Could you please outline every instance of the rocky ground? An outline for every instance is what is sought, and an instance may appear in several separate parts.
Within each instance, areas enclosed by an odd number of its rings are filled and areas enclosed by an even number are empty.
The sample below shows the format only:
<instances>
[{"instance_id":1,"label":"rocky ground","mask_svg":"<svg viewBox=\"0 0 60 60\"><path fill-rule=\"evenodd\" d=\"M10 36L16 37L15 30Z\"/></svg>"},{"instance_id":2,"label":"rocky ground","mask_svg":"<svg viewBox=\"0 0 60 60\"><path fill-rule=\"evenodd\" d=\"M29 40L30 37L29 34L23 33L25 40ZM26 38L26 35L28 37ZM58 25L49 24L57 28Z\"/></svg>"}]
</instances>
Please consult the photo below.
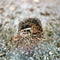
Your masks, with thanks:
<instances>
[{"instance_id":1,"label":"rocky ground","mask_svg":"<svg viewBox=\"0 0 60 60\"><path fill-rule=\"evenodd\" d=\"M0 60L60 60L60 1L58 0L0 0ZM15 46L15 43L11 38L17 34L18 32L18 26L19 22L27 18L33 18L31 17L40 19L42 24L44 36L44 40L41 42L39 46L35 47L29 51L28 51L24 49L23 48L23 47L17 49Z\"/></svg>"}]
</instances>

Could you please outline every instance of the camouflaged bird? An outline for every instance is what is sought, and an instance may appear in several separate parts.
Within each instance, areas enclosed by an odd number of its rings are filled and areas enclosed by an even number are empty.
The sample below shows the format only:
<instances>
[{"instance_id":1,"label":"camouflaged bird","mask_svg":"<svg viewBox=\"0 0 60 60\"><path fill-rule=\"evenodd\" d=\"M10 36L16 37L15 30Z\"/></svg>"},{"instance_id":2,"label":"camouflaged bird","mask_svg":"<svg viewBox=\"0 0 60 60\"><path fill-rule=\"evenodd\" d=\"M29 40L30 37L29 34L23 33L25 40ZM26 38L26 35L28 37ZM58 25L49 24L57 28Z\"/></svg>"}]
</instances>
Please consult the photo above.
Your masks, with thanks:
<instances>
[{"instance_id":1,"label":"camouflaged bird","mask_svg":"<svg viewBox=\"0 0 60 60\"><path fill-rule=\"evenodd\" d=\"M21 46L26 47L30 47L38 45L38 43L43 39L41 39L43 35L43 31L41 21L39 19L35 18L29 18L25 20L24 20L19 23L18 33L17 36L13 37L13 40L18 41L17 45L18 47Z\"/></svg>"}]
</instances>

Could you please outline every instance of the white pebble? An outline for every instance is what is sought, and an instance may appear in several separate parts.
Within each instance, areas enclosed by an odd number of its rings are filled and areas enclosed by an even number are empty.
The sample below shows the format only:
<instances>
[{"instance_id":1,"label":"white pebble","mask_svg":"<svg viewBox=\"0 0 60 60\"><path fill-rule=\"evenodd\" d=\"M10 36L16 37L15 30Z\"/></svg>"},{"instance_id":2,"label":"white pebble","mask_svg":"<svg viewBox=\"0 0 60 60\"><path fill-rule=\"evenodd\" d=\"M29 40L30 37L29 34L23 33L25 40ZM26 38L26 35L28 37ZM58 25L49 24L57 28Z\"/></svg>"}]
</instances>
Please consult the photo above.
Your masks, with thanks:
<instances>
[{"instance_id":1,"label":"white pebble","mask_svg":"<svg viewBox=\"0 0 60 60\"><path fill-rule=\"evenodd\" d=\"M49 54L52 55L53 54L50 50Z\"/></svg>"},{"instance_id":2,"label":"white pebble","mask_svg":"<svg viewBox=\"0 0 60 60\"><path fill-rule=\"evenodd\" d=\"M29 59L30 60L34 60L31 56Z\"/></svg>"}]
</instances>

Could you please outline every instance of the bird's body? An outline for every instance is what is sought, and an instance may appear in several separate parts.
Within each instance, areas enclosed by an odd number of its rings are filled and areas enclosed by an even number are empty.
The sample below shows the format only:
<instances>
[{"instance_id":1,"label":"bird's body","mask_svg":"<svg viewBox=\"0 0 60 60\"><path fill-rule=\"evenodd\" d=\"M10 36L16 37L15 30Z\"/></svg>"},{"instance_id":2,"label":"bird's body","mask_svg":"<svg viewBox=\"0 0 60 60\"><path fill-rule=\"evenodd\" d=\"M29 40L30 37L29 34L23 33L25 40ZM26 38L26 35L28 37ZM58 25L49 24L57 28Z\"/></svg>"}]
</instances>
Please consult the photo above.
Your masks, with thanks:
<instances>
[{"instance_id":1,"label":"bird's body","mask_svg":"<svg viewBox=\"0 0 60 60\"><path fill-rule=\"evenodd\" d=\"M18 46L29 47L35 46L38 45L41 40L42 36L42 31L43 33L41 22L39 19L31 18L27 19L26 20L19 23L18 34L20 37L21 38L17 37L20 39L17 39L18 43Z\"/></svg>"}]
</instances>

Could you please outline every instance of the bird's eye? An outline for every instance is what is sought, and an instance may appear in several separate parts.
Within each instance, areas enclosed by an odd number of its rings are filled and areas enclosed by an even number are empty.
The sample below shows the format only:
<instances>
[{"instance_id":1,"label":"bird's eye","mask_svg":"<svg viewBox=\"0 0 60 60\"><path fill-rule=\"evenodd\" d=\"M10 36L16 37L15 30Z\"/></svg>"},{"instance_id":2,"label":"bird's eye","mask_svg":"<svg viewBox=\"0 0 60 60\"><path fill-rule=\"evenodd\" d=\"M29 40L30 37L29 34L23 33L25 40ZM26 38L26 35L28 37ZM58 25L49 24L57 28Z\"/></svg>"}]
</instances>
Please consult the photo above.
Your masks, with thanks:
<instances>
[{"instance_id":1,"label":"bird's eye","mask_svg":"<svg viewBox=\"0 0 60 60\"><path fill-rule=\"evenodd\" d=\"M26 30L23 31L26 32Z\"/></svg>"},{"instance_id":2,"label":"bird's eye","mask_svg":"<svg viewBox=\"0 0 60 60\"><path fill-rule=\"evenodd\" d=\"M29 30L26 31L31 33L31 31Z\"/></svg>"}]
</instances>

